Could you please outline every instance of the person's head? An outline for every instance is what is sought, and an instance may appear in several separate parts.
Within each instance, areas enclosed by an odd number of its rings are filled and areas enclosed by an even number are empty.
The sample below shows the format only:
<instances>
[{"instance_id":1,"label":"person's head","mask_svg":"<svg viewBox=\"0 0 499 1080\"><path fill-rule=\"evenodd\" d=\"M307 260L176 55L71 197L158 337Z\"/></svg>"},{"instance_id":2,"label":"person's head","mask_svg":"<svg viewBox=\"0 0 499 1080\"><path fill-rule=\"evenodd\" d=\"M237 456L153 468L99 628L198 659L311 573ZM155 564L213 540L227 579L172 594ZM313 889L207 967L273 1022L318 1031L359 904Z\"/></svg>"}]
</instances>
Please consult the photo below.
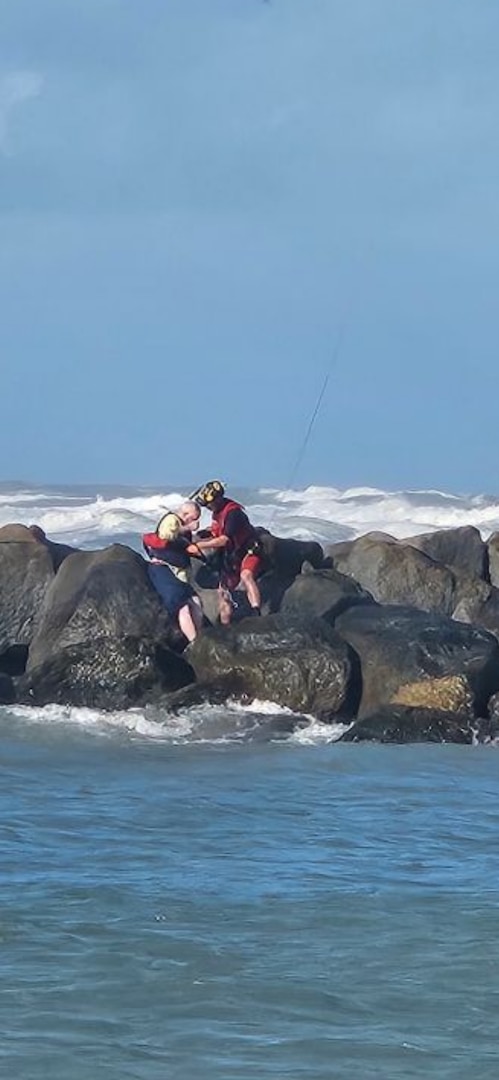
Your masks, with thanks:
<instances>
[{"instance_id":1,"label":"person's head","mask_svg":"<svg viewBox=\"0 0 499 1080\"><path fill-rule=\"evenodd\" d=\"M181 505L178 511L178 515L185 526L194 526L199 523L200 515L200 507L192 500L188 500Z\"/></svg>"},{"instance_id":2,"label":"person's head","mask_svg":"<svg viewBox=\"0 0 499 1080\"><path fill-rule=\"evenodd\" d=\"M195 499L196 503L200 506L205 507L210 510L215 511L220 507L223 502L225 490L221 481L217 480L211 480L196 492Z\"/></svg>"}]
</instances>

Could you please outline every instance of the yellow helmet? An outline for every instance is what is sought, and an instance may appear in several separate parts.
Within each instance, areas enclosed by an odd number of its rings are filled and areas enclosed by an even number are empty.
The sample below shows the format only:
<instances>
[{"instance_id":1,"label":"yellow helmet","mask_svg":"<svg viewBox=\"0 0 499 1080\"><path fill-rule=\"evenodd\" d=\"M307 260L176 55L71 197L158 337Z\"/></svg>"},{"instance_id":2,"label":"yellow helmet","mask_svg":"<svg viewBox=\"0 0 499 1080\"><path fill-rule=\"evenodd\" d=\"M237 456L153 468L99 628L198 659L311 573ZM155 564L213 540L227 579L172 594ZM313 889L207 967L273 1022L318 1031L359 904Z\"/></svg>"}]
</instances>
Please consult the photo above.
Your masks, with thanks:
<instances>
[{"instance_id":1,"label":"yellow helmet","mask_svg":"<svg viewBox=\"0 0 499 1080\"><path fill-rule=\"evenodd\" d=\"M209 508L216 499L224 496L224 486L220 480L212 480L207 483L196 491L193 496L194 501L200 505Z\"/></svg>"}]
</instances>

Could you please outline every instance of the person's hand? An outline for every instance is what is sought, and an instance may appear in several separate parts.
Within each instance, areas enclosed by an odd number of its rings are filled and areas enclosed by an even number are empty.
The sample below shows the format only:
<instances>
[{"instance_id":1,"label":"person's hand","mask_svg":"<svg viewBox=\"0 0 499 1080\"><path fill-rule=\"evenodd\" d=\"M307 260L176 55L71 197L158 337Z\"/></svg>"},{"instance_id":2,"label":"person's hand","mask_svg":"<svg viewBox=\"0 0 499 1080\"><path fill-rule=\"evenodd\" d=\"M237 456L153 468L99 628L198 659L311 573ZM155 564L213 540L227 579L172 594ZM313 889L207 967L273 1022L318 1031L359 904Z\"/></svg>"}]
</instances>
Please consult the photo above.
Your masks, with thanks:
<instances>
[{"instance_id":1,"label":"person's hand","mask_svg":"<svg viewBox=\"0 0 499 1080\"><path fill-rule=\"evenodd\" d=\"M192 543L186 548L187 554L188 554L200 559L201 561L206 562L206 556L197 543Z\"/></svg>"}]
</instances>

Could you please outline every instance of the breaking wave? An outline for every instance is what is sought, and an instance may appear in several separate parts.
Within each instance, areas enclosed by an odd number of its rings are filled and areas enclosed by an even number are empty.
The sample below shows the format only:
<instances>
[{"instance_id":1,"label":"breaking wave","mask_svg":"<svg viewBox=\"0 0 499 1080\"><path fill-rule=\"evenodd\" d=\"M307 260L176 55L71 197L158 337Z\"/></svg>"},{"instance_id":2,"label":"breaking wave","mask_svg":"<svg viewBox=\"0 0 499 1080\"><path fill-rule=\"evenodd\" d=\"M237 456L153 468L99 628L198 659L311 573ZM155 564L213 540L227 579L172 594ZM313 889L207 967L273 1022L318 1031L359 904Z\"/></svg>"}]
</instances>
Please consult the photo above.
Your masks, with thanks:
<instances>
[{"instance_id":1,"label":"breaking wave","mask_svg":"<svg viewBox=\"0 0 499 1080\"><path fill-rule=\"evenodd\" d=\"M244 502L254 523L267 528L278 535L329 543L353 538L369 531L384 531L399 539L422 532L461 526L476 526L485 540L499 528L499 498L492 495L456 495L433 490L389 492L374 488L361 487L342 490L332 487L310 486L300 490L281 490L264 488L257 490L234 490L234 495ZM153 525L165 509L179 504L187 493L176 489L155 490L118 488L92 489L79 487L47 489L4 483L0 488L0 525L15 521L26 524L38 523L52 539L80 547L90 548L117 541L139 548L141 534Z\"/></svg>"}]
</instances>

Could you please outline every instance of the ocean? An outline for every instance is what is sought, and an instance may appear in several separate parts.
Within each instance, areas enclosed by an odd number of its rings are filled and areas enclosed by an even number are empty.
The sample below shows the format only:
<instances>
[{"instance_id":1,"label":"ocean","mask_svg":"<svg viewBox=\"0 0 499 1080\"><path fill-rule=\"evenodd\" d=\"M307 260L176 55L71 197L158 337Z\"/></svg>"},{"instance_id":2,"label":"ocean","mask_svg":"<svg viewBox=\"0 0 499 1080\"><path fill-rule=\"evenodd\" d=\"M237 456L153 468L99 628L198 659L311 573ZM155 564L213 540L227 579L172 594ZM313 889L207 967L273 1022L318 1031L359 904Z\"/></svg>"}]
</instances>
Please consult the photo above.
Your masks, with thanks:
<instances>
[{"instance_id":1,"label":"ocean","mask_svg":"<svg viewBox=\"0 0 499 1080\"><path fill-rule=\"evenodd\" d=\"M338 743L338 730L313 721L289 736L284 712L269 701L250 707L191 709L177 716L144 711L100 713L92 709L0 707L1 830L0 847L0 1032L0 1075L8 1080L271 1080L385 1080L426 1077L442 1080L495 1080L499 1067L499 762L496 746L384 746ZM310 487L303 491L238 491L254 521L280 535L330 542L375 530L401 537L457 525L477 525L484 539L499 528L499 499L493 496ZM91 549L118 540L140 550L140 534L184 494L178 490L62 488L3 483L0 487L0 520L42 525L51 539Z\"/></svg>"}]
</instances>

